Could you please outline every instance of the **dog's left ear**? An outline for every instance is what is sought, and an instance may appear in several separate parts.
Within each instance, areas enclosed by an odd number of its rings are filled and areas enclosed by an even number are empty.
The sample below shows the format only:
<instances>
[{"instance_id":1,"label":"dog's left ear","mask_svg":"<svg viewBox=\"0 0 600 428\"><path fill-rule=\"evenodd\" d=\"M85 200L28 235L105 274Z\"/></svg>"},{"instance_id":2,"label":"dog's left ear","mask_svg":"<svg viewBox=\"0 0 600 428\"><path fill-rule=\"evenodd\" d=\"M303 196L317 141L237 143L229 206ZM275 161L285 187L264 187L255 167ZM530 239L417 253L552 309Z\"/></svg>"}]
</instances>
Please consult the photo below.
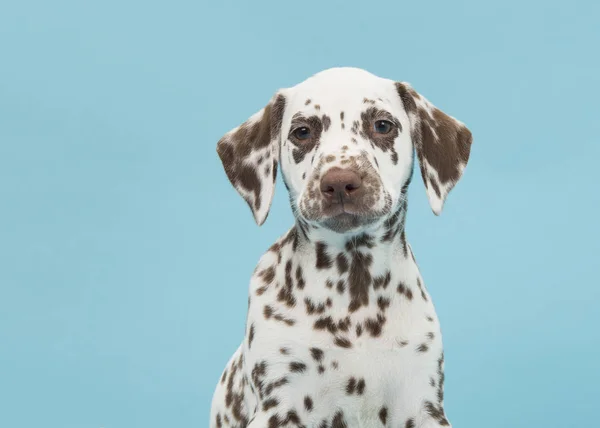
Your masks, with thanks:
<instances>
[{"instance_id":1,"label":"dog's left ear","mask_svg":"<svg viewBox=\"0 0 600 428\"><path fill-rule=\"evenodd\" d=\"M217 151L228 178L237 191L248 204L258 225L262 225L266 219L273 199L278 164L280 132L286 100L282 92L277 92L265 107L256 113L241 125L231 130L220 139L217 144Z\"/></svg>"},{"instance_id":2,"label":"dog's left ear","mask_svg":"<svg viewBox=\"0 0 600 428\"><path fill-rule=\"evenodd\" d=\"M461 177L469 158L472 141L472 135L470 131L463 123L439 110L426 99L418 93L406 82L397 82L396 88L409 118L410 124L411 136L419 162L422 175L427 191L428 198L433 211L437 216L441 213L448 194Z\"/></svg>"}]
</instances>

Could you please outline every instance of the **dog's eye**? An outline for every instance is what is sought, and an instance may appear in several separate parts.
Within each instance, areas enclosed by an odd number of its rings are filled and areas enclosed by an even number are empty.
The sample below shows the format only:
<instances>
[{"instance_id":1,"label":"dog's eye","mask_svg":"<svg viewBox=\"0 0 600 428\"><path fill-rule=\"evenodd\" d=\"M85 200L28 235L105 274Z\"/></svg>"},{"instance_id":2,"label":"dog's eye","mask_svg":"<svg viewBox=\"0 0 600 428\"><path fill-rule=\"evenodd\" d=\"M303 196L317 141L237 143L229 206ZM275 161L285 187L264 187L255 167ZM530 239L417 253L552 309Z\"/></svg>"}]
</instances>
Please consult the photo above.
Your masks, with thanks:
<instances>
[{"instance_id":1,"label":"dog's eye","mask_svg":"<svg viewBox=\"0 0 600 428\"><path fill-rule=\"evenodd\" d=\"M299 127L293 131L293 136L299 140L305 140L310 138L311 134L310 129L307 127Z\"/></svg>"},{"instance_id":2,"label":"dog's eye","mask_svg":"<svg viewBox=\"0 0 600 428\"><path fill-rule=\"evenodd\" d=\"M381 134L385 134L389 133L392 129L393 125L392 123L386 120L379 120L374 123L374 131L377 133Z\"/></svg>"}]
</instances>

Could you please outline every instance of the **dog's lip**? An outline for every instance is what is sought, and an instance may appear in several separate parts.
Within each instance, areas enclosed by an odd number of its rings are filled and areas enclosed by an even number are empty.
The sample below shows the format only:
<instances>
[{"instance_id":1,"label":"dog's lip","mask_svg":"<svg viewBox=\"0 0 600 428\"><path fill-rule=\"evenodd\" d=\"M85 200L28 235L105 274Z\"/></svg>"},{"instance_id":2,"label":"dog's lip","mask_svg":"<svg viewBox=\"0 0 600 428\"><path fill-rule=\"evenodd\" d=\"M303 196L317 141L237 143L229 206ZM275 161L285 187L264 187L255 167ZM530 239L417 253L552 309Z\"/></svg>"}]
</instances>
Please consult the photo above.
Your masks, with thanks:
<instances>
[{"instance_id":1,"label":"dog's lip","mask_svg":"<svg viewBox=\"0 0 600 428\"><path fill-rule=\"evenodd\" d=\"M355 205L351 203L333 203L323 211L325 211L325 216L329 218L335 218L341 216L352 216L361 217L365 214L355 209Z\"/></svg>"},{"instance_id":2,"label":"dog's lip","mask_svg":"<svg viewBox=\"0 0 600 428\"><path fill-rule=\"evenodd\" d=\"M324 222L339 221L357 221L361 223L369 223L377 219L372 215L368 212L360 211L356 211L346 205L342 206L342 203L338 206L331 207L323 212L320 221Z\"/></svg>"}]
</instances>

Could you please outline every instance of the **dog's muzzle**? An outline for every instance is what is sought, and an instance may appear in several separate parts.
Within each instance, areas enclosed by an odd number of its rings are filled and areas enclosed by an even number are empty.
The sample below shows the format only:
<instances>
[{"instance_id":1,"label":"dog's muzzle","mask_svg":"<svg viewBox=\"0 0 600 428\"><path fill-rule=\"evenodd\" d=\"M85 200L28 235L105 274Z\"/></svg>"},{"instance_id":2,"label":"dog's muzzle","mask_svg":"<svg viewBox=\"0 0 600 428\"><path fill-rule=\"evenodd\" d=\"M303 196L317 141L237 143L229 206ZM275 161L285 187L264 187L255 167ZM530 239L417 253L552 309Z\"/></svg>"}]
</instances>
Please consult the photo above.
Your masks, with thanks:
<instances>
[{"instance_id":1,"label":"dog's muzzle","mask_svg":"<svg viewBox=\"0 0 600 428\"><path fill-rule=\"evenodd\" d=\"M328 229L341 233L373 223L377 218L372 211L375 203L378 199L379 186L373 186L373 179L368 173L360 171L354 168L348 168L332 167L316 182L311 183L311 190L308 194L309 200L306 199L302 213L307 220L316 222Z\"/></svg>"}]
</instances>

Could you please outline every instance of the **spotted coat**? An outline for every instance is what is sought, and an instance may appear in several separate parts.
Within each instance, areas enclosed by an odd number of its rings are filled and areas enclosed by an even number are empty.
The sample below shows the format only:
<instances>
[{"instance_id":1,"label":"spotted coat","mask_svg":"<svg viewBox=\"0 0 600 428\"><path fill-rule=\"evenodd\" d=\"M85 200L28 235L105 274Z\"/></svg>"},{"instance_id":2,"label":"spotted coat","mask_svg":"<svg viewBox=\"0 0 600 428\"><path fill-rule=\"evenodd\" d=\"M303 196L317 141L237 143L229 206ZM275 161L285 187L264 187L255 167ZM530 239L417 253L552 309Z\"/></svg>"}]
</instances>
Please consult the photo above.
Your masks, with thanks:
<instances>
[{"instance_id":1,"label":"spotted coat","mask_svg":"<svg viewBox=\"0 0 600 428\"><path fill-rule=\"evenodd\" d=\"M383 79L359 69L335 68L319 73L299 85L279 91L265 108L219 140L217 149L229 179L249 205L258 224L266 220L275 186L276 170L280 165L296 222L261 258L251 278L245 338L220 376L212 401L210 427L249 428L309 427L328 428L361 427L427 428L450 426L444 407L444 356L439 321L405 233L408 188L412 175L414 151L419 164L433 211L439 215L448 194L462 174L469 155L472 136L464 124L440 111L407 84ZM336 169L350 170L360 177L360 191L339 201L325 198L324 176Z\"/></svg>"}]
</instances>

